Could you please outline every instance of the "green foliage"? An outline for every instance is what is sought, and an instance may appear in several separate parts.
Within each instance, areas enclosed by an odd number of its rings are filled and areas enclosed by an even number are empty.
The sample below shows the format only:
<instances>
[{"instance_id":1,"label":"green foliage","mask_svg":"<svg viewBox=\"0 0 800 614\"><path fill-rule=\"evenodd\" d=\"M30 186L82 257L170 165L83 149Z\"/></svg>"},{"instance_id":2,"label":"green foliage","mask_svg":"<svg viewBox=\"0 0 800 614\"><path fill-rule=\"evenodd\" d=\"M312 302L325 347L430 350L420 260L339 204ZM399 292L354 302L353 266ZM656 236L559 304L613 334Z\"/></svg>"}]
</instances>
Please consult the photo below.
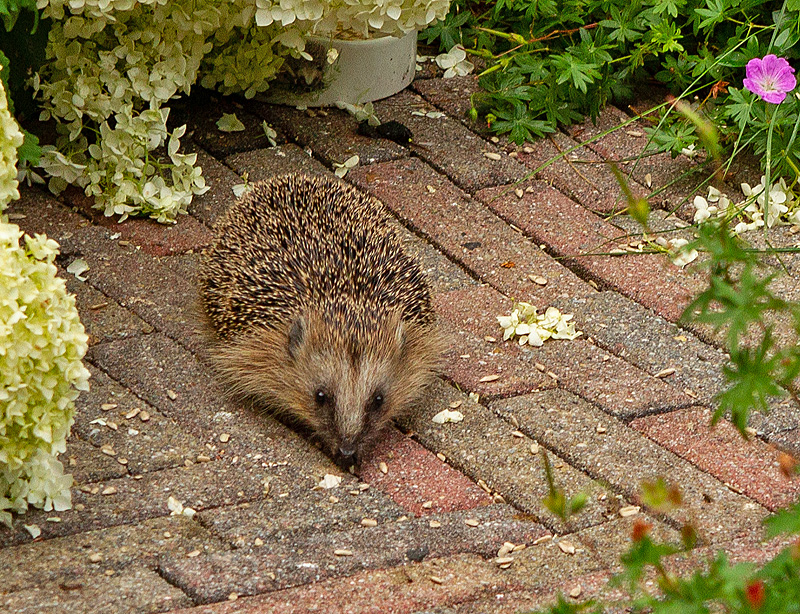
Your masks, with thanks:
<instances>
[{"instance_id":1,"label":"green foliage","mask_svg":"<svg viewBox=\"0 0 800 614\"><path fill-rule=\"evenodd\" d=\"M719 142L712 145L730 153L737 140L761 156L767 149L767 127L775 123L771 146L776 172L798 171L800 148L794 144L800 101L791 95L776 110L741 87L745 65L750 59L774 53L792 62L800 57L800 2L791 0L783 4L761 0L571 0L557 3L550 0L502 0L488 5L480 0L454 0L448 18L421 34L424 40L437 42L444 51L458 42L488 63L478 82L487 91L473 96L474 116L483 114L493 132L506 133L518 144L553 130L557 125L580 121L586 113L594 119L608 101L626 102L635 86L649 87L656 80L680 97L698 96L691 117L664 110L668 120L653 131L652 148L677 154L700 140L699 129L709 121L720 128Z\"/></svg>"}]
</instances>

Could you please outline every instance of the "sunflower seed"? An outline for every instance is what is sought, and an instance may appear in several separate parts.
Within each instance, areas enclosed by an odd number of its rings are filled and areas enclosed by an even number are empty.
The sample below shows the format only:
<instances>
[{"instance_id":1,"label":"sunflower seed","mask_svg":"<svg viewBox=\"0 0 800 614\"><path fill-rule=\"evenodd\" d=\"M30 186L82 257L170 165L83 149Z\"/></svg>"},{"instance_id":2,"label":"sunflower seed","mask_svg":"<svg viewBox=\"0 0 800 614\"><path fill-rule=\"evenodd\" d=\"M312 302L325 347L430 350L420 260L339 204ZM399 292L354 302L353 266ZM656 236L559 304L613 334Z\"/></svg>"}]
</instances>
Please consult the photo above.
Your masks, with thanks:
<instances>
[{"instance_id":1,"label":"sunflower seed","mask_svg":"<svg viewBox=\"0 0 800 614\"><path fill-rule=\"evenodd\" d=\"M488 335L484 337L484 340L489 343L494 343L496 342L496 338Z\"/></svg>"},{"instance_id":2,"label":"sunflower seed","mask_svg":"<svg viewBox=\"0 0 800 614\"><path fill-rule=\"evenodd\" d=\"M467 526L473 527L477 527L480 525L480 521L477 519L473 518L469 518L464 521Z\"/></svg>"},{"instance_id":3,"label":"sunflower seed","mask_svg":"<svg viewBox=\"0 0 800 614\"><path fill-rule=\"evenodd\" d=\"M118 493L117 488L113 486L110 486L106 488L99 494L104 495L112 495Z\"/></svg>"},{"instance_id":4,"label":"sunflower seed","mask_svg":"<svg viewBox=\"0 0 800 614\"><path fill-rule=\"evenodd\" d=\"M671 368L666 368L660 371L654 375L654 377L659 378L663 378L673 374L677 371L675 368L669 367Z\"/></svg>"},{"instance_id":5,"label":"sunflower seed","mask_svg":"<svg viewBox=\"0 0 800 614\"><path fill-rule=\"evenodd\" d=\"M223 443L227 443L230 439L230 434L228 433L221 433L219 437L219 441Z\"/></svg>"},{"instance_id":6,"label":"sunflower seed","mask_svg":"<svg viewBox=\"0 0 800 614\"><path fill-rule=\"evenodd\" d=\"M521 199L524 195L524 190L521 188L516 188L514 191L516 196Z\"/></svg>"},{"instance_id":7,"label":"sunflower seed","mask_svg":"<svg viewBox=\"0 0 800 614\"><path fill-rule=\"evenodd\" d=\"M202 551L198 550L194 550L190 552L189 552L186 554L187 558L194 558L200 555Z\"/></svg>"},{"instance_id":8,"label":"sunflower seed","mask_svg":"<svg viewBox=\"0 0 800 614\"><path fill-rule=\"evenodd\" d=\"M429 576L430 581L436 584L440 585L444 583L442 579L437 576L433 575Z\"/></svg>"},{"instance_id":9,"label":"sunflower seed","mask_svg":"<svg viewBox=\"0 0 800 614\"><path fill-rule=\"evenodd\" d=\"M451 402L448 406L452 409L456 409L462 405L463 401L461 400L456 400L458 401Z\"/></svg>"},{"instance_id":10,"label":"sunflower seed","mask_svg":"<svg viewBox=\"0 0 800 614\"><path fill-rule=\"evenodd\" d=\"M580 596L582 592L582 587L579 585L569 591L569 596L573 598L576 598Z\"/></svg>"},{"instance_id":11,"label":"sunflower seed","mask_svg":"<svg viewBox=\"0 0 800 614\"><path fill-rule=\"evenodd\" d=\"M632 506L627 506L620 508L619 513L620 517L626 517L630 516L635 515L640 511L640 507L631 505Z\"/></svg>"},{"instance_id":12,"label":"sunflower seed","mask_svg":"<svg viewBox=\"0 0 800 614\"><path fill-rule=\"evenodd\" d=\"M497 558L501 558L505 557L512 552L515 546L512 542L505 542L499 549L497 554Z\"/></svg>"},{"instance_id":13,"label":"sunflower seed","mask_svg":"<svg viewBox=\"0 0 800 614\"><path fill-rule=\"evenodd\" d=\"M537 539L533 541L533 545L539 545L539 544L547 542L551 540L553 536L548 534L538 538Z\"/></svg>"},{"instance_id":14,"label":"sunflower seed","mask_svg":"<svg viewBox=\"0 0 800 614\"><path fill-rule=\"evenodd\" d=\"M436 520L431 520L429 523L429 527L432 528L440 528L441 526L441 522Z\"/></svg>"},{"instance_id":15,"label":"sunflower seed","mask_svg":"<svg viewBox=\"0 0 800 614\"><path fill-rule=\"evenodd\" d=\"M387 474L388 472L388 467L386 463L382 461L379 464L379 469L383 474Z\"/></svg>"},{"instance_id":16,"label":"sunflower seed","mask_svg":"<svg viewBox=\"0 0 800 614\"><path fill-rule=\"evenodd\" d=\"M484 152L484 156L489 159L491 160L498 161L502 159L502 157L500 154L493 152Z\"/></svg>"},{"instance_id":17,"label":"sunflower seed","mask_svg":"<svg viewBox=\"0 0 800 614\"><path fill-rule=\"evenodd\" d=\"M377 520L369 518L363 518L361 521L361 525L365 527L374 527L378 525Z\"/></svg>"},{"instance_id":18,"label":"sunflower seed","mask_svg":"<svg viewBox=\"0 0 800 614\"><path fill-rule=\"evenodd\" d=\"M106 411L113 409L114 409L119 405L116 403L105 403L101 404L101 410Z\"/></svg>"},{"instance_id":19,"label":"sunflower seed","mask_svg":"<svg viewBox=\"0 0 800 614\"><path fill-rule=\"evenodd\" d=\"M343 557L348 556L352 556L353 552L349 550L345 549L337 549L334 551L334 555L337 556Z\"/></svg>"},{"instance_id":20,"label":"sunflower seed","mask_svg":"<svg viewBox=\"0 0 800 614\"><path fill-rule=\"evenodd\" d=\"M493 561L497 564L501 566L512 563L515 559L512 557L498 557Z\"/></svg>"},{"instance_id":21,"label":"sunflower seed","mask_svg":"<svg viewBox=\"0 0 800 614\"><path fill-rule=\"evenodd\" d=\"M493 374L491 375L487 375L480 378L479 382L483 383L488 382L496 381L500 378L500 374Z\"/></svg>"},{"instance_id":22,"label":"sunflower seed","mask_svg":"<svg viewBox=\"0 0 800 614\"><path fill-rule=\"evenodd\" d=\"M596 430L597 433L599 434L603 434L607 432L607 428L601 425L597 425Z\"/></svg>"}]
</instances>

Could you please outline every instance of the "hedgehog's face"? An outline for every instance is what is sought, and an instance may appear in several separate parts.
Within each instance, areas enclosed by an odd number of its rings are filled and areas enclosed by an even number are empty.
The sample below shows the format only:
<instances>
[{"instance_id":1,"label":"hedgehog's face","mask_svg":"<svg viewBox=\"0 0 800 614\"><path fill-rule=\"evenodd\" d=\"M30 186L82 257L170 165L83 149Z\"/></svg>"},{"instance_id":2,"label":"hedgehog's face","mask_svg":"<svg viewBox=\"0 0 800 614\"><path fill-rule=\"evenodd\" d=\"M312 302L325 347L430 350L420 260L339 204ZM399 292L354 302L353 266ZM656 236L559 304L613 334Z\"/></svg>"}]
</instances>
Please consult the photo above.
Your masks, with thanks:
<instances>
[{"instance_id":1,"label":"hedgehog's face","mask_svg":"<svg viewBox=\"0 0 800 614\"><path fill-rule=\"evenodd\" d=\"M295 379L291 403L296 412L313 430L330 455L344 466L358 463L365 458L391 420L404 412L421 391L435 368L439 353L438 337L429 327L404 322L395 313L368 327L356 326L351 330L317 316L297 318L288 335L289 372Z\"/></svg>"}]
</instances>

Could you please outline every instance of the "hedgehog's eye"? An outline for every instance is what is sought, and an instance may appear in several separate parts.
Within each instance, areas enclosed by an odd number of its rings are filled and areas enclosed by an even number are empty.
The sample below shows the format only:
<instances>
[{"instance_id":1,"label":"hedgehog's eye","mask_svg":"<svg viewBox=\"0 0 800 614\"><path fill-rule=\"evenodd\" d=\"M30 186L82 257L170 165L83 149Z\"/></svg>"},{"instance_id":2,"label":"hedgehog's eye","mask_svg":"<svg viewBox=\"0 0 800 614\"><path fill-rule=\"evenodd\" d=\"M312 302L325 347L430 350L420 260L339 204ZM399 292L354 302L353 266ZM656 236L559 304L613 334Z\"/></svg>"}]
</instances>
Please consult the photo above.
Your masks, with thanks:
<instances>
[{"instance_id":1,"label":"hedgehog's eye","mask_svg":"<svg viewBox=\"0 0 800 614\"><path fill-rule=\"evenodd\" d=\"M315 401L317 405L321 406L325 404L327 400L327 396L323 390L318 390L315 395Z\"/></svg>"},{"instance_id":2,"label":"hedgehog's eye","mask_svg":"<svg viewBox=\"0 0 800 614\"><path fill-rule=\"evenodd\" d=\"M384 400L383 395L379 393L373 397L372 404L372 410L376 410L380 409L383 404Z\"/></svg>"}]
</instances>

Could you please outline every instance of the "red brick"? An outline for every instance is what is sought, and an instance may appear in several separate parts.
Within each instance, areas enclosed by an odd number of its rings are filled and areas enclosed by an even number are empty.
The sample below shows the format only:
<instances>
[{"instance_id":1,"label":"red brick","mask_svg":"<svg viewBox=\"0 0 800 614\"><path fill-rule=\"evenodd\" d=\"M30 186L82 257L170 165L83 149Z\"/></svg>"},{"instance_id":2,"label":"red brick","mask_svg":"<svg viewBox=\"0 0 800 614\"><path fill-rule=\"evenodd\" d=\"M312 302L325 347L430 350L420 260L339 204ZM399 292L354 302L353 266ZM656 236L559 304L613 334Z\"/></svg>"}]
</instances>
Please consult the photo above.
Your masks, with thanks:
<instances>
[{"instance_id":1,"label":"red brick","mask_svg":"<svg viewBox=\"0 0 800 614\"><path fill-rule=\"evenodd\" d=\"M235 201L235 196L232 190L233 186L243 183L243 179L224 164L219 161L197 145L192 144L191 151L198 154L197 165L202 168L204 177L209 190L203 194L194 196L188 208L190 214L196 217L211 228L216 221Z\"/></svg>"},{"instance_id":2,"label":"red brick","mask_svg":"<svg viewBox=\"0 0 800 614\"><path fill-rule=\"evenodd\" d=\"M395 429L391 429L383 441L375 450L369 462L362 467L358 475L365 482L385 493L405 509L418 516L468 509L491 503L491 498L466 476L440 460L431 452ZM388 470L386 474L382 473L379 467L380 462L385 462ZM432 501L432 506L428 508L422 507L426 501Z\"/></svg>"},{"instance_id":3,"label":"red brick","mask_svg":"<svg viewBox=\"0 0 800 614\"><path fill-rule=\"evenodd\" d=\"M357 134L358 122L345 111L335 108L302 111L288 106L254 103L256 113L304 147L310 148L315 156L321 158L329 167L334 163L342 163L353 155L358 155L362 166L407 156L409 151L394 142L384 139L361 136Z\"/></svg>"},{"instance_id":4,"label":"red brick","mask_svg":"<svg viewBox=\"0 0 800 614\"><path fill-rule=\"evenodd\" d=\"M302 172L308 174L331 174L324 165L300 147L294 144L287 144L282 146L266 149L261 149L229 156L224 162L242 176L247 173L249 182L254 182L267 180L276 175L294 172Z\"/></svg>"},{"instance_id":5,"label":"red brick","mask_svg":"<svg viewBox=\"0 0 800 614\"><path fill-rule=\"evenodd\" d=\"M444 357L443 372L445 376L466 391L476 392L482 397L495 398L522 394L555 386L555 382L532 367L528 360L522 360L523 352L516 342L502 343L502 330L497 323L496 316L510 312L511 301L486 286L472 289L460 290L434 296L434 307L439 316L440 327L448 342ZM481 377L500 373L501 379L489 382L480 382ZM488 335L500 341L489 342L484 339Z\"/></svg>"},{"instance_id":6,"label":"red brick","mask_svg":"<svg viewBox=\"0 0 800 614\"><path fill-rule=\"evenodd\" d=\"M433 118L412 114L416 112L425 113L438 110L423 99L406 90L393 97L376 103L375 107L379 116L383 121L392 120L399 121L408 127L414 135L412 149L415 154L449 177L458 186L470 193L489 186L505 185L521 179L528 173L527 169L494 145L480 137L459 122L446 116ZM487 158L484 153L500 155L499 161Z\"/></svg>"},{"instance_id":7,"label":"red brick","mask_svg":"<svg viewBox=\"0 0 800 614\"><path fill-rule=\"evenodd\" d=\"M692 407L663 414L639 418L632 421L631 426L666 448L677 454L773 511L792 504L800 494L800 477L789 480L781 474L778 465L779 450L757 439L746 442L731 423L722 420L714 427L710 427L711 413L707 408Z\"/></svg>"},{"instance_id":8,"label":"red brick","mask_svg":"<svg viewBox=\"0 0 800 614\"><path fill-rule=\"evenodd\" d=\"M433 560L392 569L364 572L348 577L324 581L253 597L177 611L173 614L292 614L313 613L336 614L404 614L474 599L480 595L512 588L497 567L473 555L458 555L450 558ZM431 582L431 575L443 579L443 584Z\"/></svg>"},{"instance_id":9,"label":"red brick","mask_svg":"<svg viewBox=\"0 0 800 614\"><path fill-rule=\"evenodd\" d=\"M444 373L468 390L477 391L490 398L520 394L534 386L541 390L554 387L554 380L538 371L533 364L539 363L556 375L560 386L597 404L610 414L627 417L661 409L687 406L692 400L675 388L581 338L573 340L550 340L537 349L526 346L524 350L514 341L502 342L502 330L497 323L496 316L510 313L510 301L492 289L484 287L476 289L457 291L434 297L434 305L442 320L445 333L451 332L446 323L452 322L458 330L464 330L481 340L487 335L495 337L498 342L484 345L496 359L489 364L476 367L472 356L469 361L456 360L458 346L449 351ZM476 383L480 378L494 373L503 373L502 379L487 383ZM500 362L501 357L507 357L507 362Z\"/></svg>"},{"instance_id":10,"label":"red brick","mask_svg":"<svg viewBox=\"0 0 800 614\"><path fill-rule=\"evenodd\" d=\"M447 255L505 294L537 304L550 304L556 297L565 297L594 292L591 287L544 253L540 248L434 170L418 159L414 158L352 170L347 177L361 188L373 194L413 229L428 238ZM531 274L545 277L549 281L543 288L527 278Z\"/></svg>"},{"instance_id":11,"label":"red brick","mask_svg":"<svg viewBox=\"0 0 800 614\"><path fill-rule=\"evenodd\" d=\"M161 224L151 219L130 217L123 222L119 222L119 216L106 217L102 211L93 207L94 199L88 197L79 189L71 187L64 192L65 200L91 219L94 224L107 228L116 234L120 235L118 240L127 241L141 248L143 252L157 256L164 256L182 253L192 250L199 250L211 243L212 233L206 226L192 216L186 215L179 216L176 224Z\"/></svg>"},{"instance_id":12,"label":"red brick","mask_svg":"<svg viewBox=\"0 0 800 614\"><path fill-rule=\"evenodd\" d=\"M649 186L645 191L661 191L651 198L651 204L671 211L679 206L704 179L703 169L697 163L682 155L673 159L669 153L654 154L644 154L649 138L644 129L646 124L640 120L630 124L623 128L619 128L620 124L631 119L626 113L612 106L607 106L600 114L596 122L589 120L571 127L567 130L576 141L585 141L609 130L613 131L585 145L606 160L619 162L621 171L629 178L632 174L634 186L638 181L639 189ZM684 204L682 210L685 216L691 210Z\"/></svg>"},{"instance_id":13,"label":"red brick","mask_svg":"<svg viewBox=\"0 0 800 614\"><path fill-rule=\"evenodd\" d=\"M522 199L504 193L503 189L483 190L476 195L499 215L515 224L537 241L546 244L553 253L575 268L642 304L671 321L677 321L691 298L691 289L698 284L662 254L630 254L622 256L604 256L592 254L607 253L625 243L625 233L584 208L543 182L531 182L532 193L526 192Z\"/></svg>"},{"instance_id":14,"label":"red brick","mask_svg":"<svg viewBox=\"0 0 800 614\"><path fill-rule=\"evenodd\" d=\"M19 226L21 230L32 236L36 234L46 234L49 238L61 243L62 238L69 235L82 227L90 225L90 221L81 215L55 199L49 194L36 188L21 188L20 193L20 199L10 203L6 212L9 216L9 221Z\"/></svg>"},{"instance_id":15,"label":"red brick","mask_svg":"<svg viewBox=\"0 0 800 614\"><path fill-rule=\"evenodd\" d=\"M573 150L578 143L562 133L558 132L527 145L528 153L509 143L509 147L518 152L518 159L533 171L538 171L535 177L552 185L565 194L591 211L603 214L617 213L625 209L628 204L614 175L598 154L584 146ZM634 182L630 186L635 197L642 197L646 195L647 191Z\"/></svg>"},{"instance_id":16,"label":"red brick","mask_svg":"<svg viewBox=\"0 0 800 614\"><path fill-rule=\"evenodd\" d=\"M487 127L485 122L474 122L467 117L472 106L471 101L471 95L482 91L479 85L477 76L473 74L445 79L440 78L417 80L412 84L412 88L429 102L445 112L451 117L461 120L469 128L477 132Z\"/></svg>"}]
</instances>

